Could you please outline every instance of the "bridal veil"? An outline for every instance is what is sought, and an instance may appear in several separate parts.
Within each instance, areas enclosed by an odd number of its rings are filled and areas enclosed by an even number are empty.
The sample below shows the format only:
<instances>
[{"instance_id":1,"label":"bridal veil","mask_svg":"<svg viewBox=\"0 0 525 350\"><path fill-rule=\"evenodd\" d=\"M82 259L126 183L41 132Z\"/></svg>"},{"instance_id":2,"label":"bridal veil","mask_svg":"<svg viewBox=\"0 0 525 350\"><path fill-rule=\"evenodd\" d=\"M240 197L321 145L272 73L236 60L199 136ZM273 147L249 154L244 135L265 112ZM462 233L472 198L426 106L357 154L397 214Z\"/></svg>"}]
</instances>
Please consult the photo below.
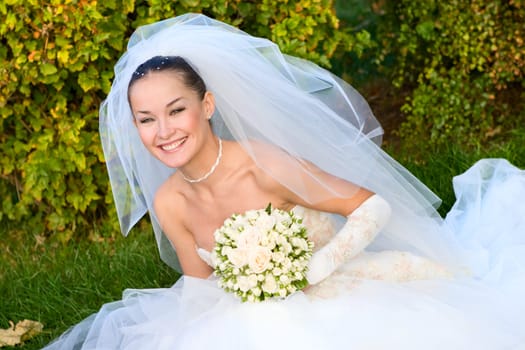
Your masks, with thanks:
<instances>
[{"instance_id":1,"label":"bridal veil","mask_svg":"<svg viewBox=\"0 0 525 350\"><path fill-rule=\"evenodd\" d=\"M136 131L128 102L127 89L132 74L139 65L151 57L159 55L174 55L184 57L201 76L216 98L216 111L212 119L213 130L220 138L237 140L260 167L308 202L313 203L333 196L348 197L354 193L343 193L323 182L316 172L318 168L357 185L378 193L390 202L393 209L392 220L372 245L371 250L405 250L459 268L467 262L453 234L444 226L436 210L439 200L430 190L380 148L382 130L363 97L348 84L324 69L308 61L283 54L276 45L267 39L255 37L229 25L198 14L188 14L138 28L130 39L127 50L115 66L115 78L110 92L100 109L100 131L114 197L122 231L125 235L146 212L150 213L161 257L168 264L179 270L175 252L163 234L155 218L152 204L155 193L160 184L176 170L167 167L154 158L143 146ZM262 148L250 146L253 139L282 149L287 166L286 175L272 173L270 164L272 160ZM318 183L315 189L305 185L304 179Z\"/></svg>"}]
</instances>

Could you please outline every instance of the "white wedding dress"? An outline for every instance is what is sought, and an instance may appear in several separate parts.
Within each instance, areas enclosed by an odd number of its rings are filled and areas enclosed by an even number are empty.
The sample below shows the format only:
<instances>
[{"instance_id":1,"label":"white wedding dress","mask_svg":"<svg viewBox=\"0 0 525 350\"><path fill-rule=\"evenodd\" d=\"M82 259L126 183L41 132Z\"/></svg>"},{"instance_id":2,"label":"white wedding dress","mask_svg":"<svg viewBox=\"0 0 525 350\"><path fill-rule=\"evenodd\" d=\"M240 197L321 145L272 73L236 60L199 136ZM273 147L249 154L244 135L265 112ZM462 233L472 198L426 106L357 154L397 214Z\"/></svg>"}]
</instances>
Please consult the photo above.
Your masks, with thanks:
<instances>
[{"instance_id":1,"label":"white wedding dress","mask_svg":"<svg viewBox=\"0 0 525 350\"><path fill-rule=\"evenodd\" d=\"M414 263L412 255L402 252L388 251L376 253L365 252L349 262L320 284L281 300L258 303L244 303L219 289L214 278L204 279L182 277L171 289L125 290L122 300L104 305L100 311L72 328L50 345L49 349L241 349L438 349L525 349L525 172L514 167L504 160L481 160L468 171L454 179L457 201L443 223L455 232L471 264L462 276L449 277L440 265L425 261ZM322 213L296 207L296 213L303 216L311 239L321 246L334 231L330 218ZM201 256L206 260L207 252L199 250Z\"/></svg>"}]
</instances>

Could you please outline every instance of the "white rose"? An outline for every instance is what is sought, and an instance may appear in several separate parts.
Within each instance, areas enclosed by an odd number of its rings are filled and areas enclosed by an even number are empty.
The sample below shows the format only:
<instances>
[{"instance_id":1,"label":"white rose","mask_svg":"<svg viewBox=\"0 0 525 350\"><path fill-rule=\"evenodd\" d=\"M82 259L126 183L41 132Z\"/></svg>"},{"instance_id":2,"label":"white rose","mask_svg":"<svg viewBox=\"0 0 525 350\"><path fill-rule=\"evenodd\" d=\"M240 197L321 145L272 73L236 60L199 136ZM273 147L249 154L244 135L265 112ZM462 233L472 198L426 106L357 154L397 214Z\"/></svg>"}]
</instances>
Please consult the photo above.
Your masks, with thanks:
<instances>
[{"instance_id":1,"label":"white rose","mask_svg":"<svg viewBox=\"0 0 525 350\"><path fill-rule=\"evenodd\" d=\"M226 237L227 236L229 239L234 240L238 238L239 234L238 230L231 228L225 228L223 231Z\"/></svg>"},{"instance_id":2,"label":"white rose","mask_svg":"<svg viewBox=\"0 0 525 350\"><path fill-rule=\"evenodd\" d=\"M295 232L297 232L301 231L304 227L303 225L296 222L292 224L290 228L292 230Z\"/></svg>"},{"instance_id":3,"label":"white rose","mask_svg":"<svg viewBox=\"0 0 525 350\"><path fill-rule=\"evenodd\" d=\"M274 276L278 276L282 274L283 273L282 269L281 269L277 267L278 268L274 268L272 272L272 273Z\"/></svg>"},{"instance_id":4,"label":"white rose","mask_svg":"<svg viewBox=\"0 0 525 350\"><path fill-rule=\"evenodd\" d=\"M280 289L278 295L279 293L279 296L283 298L287 296L288 293L287 293L286 289Z\"/></svg>"},{"instance_id":5,"label":"white rose","mask_svg":"<svg viewBox=\"0 0 525 350\"><path fill-rule=\"evenodd\" d=\"M280 282L282 282L284 284L288 284L290 281L289 277L286 275L284 274L279 277Z\"/></svg>"},{"instance_id":6,"label":"white rose","mask_svg":"<svg viewBox=\"0 0 525 350\"><path fill-rule=\"evenodd\" d=\"M301 262L302 261L294 260L292 264L294 268L295 267L297 269L301 269L303 265Z\"/></svg>"},{"instance_id":7,"label":"white rose","mask_svg":"<svg viewBox=\"0 0 525 350\"><path fill-rule=\"evenodd\" d=\"M294 231L288 228L283 231L283 235L287 236L288 237L293 237L295 233Z\"/></svg>"},{"instance_id":8,"label":"white rose","mask_svg":"<svg viewBox=\"0 0 525 350\"><path fill-rule=\"evenodd\" d=\"M284 244L283 242L282 249L283 247L283 252L288 255L289 254L292 252L292 245L290 243L286 242Z\"/></svg>"},{"instance_id":9,"label":"white rose","mask_svg":"<svg viewBox=\"0 0 525 350\"><path fill-rule=\"evenodd\" d=\"M271 252L269 249L262 247L258 247L249 251L248 256L248 264L251 270L256 274L261 273L266 270L270 266L271 266L270 262L271 258Z\"/></svg>"},{"instance_id":10,"label":"white rose","mask_svg":"<svg viewBox=\"0 0 525 350\"><path fill-rule=\"evenodd\" d=\"M258 229L252 227L248 227L241 233L239 235L236 240L236 243L239 248L251 248L260 244L261 235Z\"/></svg>"},{"instance_id":11,"label":"white rose","mask_svg":"<svg viewBox=\"0 0 525 350\"><path fill-rule=\"evenodd\" d=\"M250 225L249 221L244 217L238 217L236 221L233 223L232 228L238 231L243 228Z\"/></svg>"},{"instance_id":12,"label":"white rose","mask_svg":"<svg viewBox=\"0 0 525 350\"><path fill-rule=\"evenodd\" d=\"M286 221L290 219L290 214L286 211L278 209L274 209L272 212L272 216L274 216L275 217L277 221Z\"/></svg>"},{"instance_id":13,"label":"white rose","mask_svg":"<svg viewBox=\"0 0 525 350\"><path fill-rule=\"evenodd\" d=\"M257 298L258 297L261 295L262 291L260 288L256 287L252 289L253 296L254 294Z\"/></svg>"},{"instance_id":14,"label":"white rose","mask_svg":"<svg viewBox=\"0 0 525 350\"><path fill-rule=\"evenodd\" d=\"M270 241L268 237L266 235L262 234L260 238L259 245L266 247L269 245Z\"/></svg>"},{"instance_id":15,"label":"white rose","mask_svg":"<svg viewBox=\"0 0 525 350\"><path fill-rule=\"evenodd\" d=\"M247 292L250 288L250 282L247 276L240 276L237 281L237 286L238 286L240 291L245 292Z\"/></svg>"},{"instance_id":16,"label":"white rose","mask_svg":"<svg viewBox=\"0 0 525 350\"><path fill-rule=\"evenodd\" d=\"M221 249L221 255L223 256L227 256L229 253L233 248L230 246L223 246Z\"/></svg>"},{"instance_id":17,"label":"white rose","mask_svg":"<svg viewBox=\"0 0 525 350\"><path fill-rule=\"evenodd\" d=\"M258 210L248 210L244 215L245 218L250 221L251 220L256 220L259 216L260 214Z\"/></svg>"},{"instance_id":18,"label":"white rose","mask_svg":"<svg viewBox=\"0 0 525 350\"><path fill-rule=\"evenodd\" d=\"M277 291L277 284L275 278L271 275L267 275L262 286L262 290L267 293L273 294L274 293Z\"/></svg>"},{"instance_id":19,"label":"white rose","mask_svg":"<svg viewBox=\"0 0 525 350\"><path fill-rule=\"evenodd\" d=\"M308 244L306 240L302 238L294 237L291 240L292 245L304 251L308 250Z\"/></svg>"},{"instance_id":20,"label":"white rose","mask_svg":"<svg viewBox=\"0 0 525 350\"><path fill-rule=\"evenodd\" d=\"M281 246L283 246L288 243L288 241L285 236L279 235L276 239L276 243Z\"/></svg>"},{"instance_id":21,"label":"white rose","mask_svg":"<svg viewBox=\"0 0 525 350\"><path fill-rule=\"evenodd\" d=\"M250 274L248 277L248 278L250 285L250 289L251 289L257 286L258 282L257 275L255 274Z\"/></svg>"},{"instance_id":22,"label":"white rose","mask_svg":"<svg viewBox=\"0 0 525 350\"><path fill-rule=\"evenodd\" d=\"M281 221L279 222L277 222L275 226L275 230L279 232L281 232L285 231L288 227Z\"/></svg>"},{"instance_id":23,"label":"white rose","mask_svg":"<svg viewBox=\"0 0 525 350\"><path fill-rule=\"evenodd\" d=\"M282 263L282 267L284 271L288 271L292 267L292 263L290 259L289 258L285 257Z\"/></svg>"},{"instance_id":24,"label":"white rose","mask_svg":"<svg viewBox=\"0 0 525 350\"><path fill-rule=\"evenodd\" d=\"M282 263L285 257L284 253L283 253L279 251L277 252L272 253L272 259L277 263Z\"/></svg>"},{"instance_id":25,"label":"white rose","mask_svg":"<svg viewBox=\"0 0 525 350\"><path fill-rule=\"evenodd\" d=\"M219 264L220 264L222 260L221 257L220 258L218 254L214 249L211 253L210 258L212 266L215 269L217 269Z\"/></svg>"},{"instance_id":26,"label":"white rose","mask_svg":"<svg viewBox=\"0 0 525 350\"><path fill-rule=\"evenodd\" d=\"M276 243L277 243L280 236L281 236L280 233L274 230L270 232L269 231L268 237L269 235L270 240Z\"/></svg>"},{"instance_id":27,"label":"white rose","mask_svg":"<svg viewBox=\"0 0 525 350\"><path fill-rule=\"evenodd\" d=\"M264 231L270 231L274 226L276 222L275 218L265 213L264 215L259 216L256 221L255 225Z\"/></svg>"},{"instance_id":28,"label":"white rose","mask_svg":"<svg viewBox=\"0 0 525 350\"><path fill-rule=\"evenodd\" d=\"M234 267L240 268L244 266L247 262L247 254L245 249L238 248L236 249L232 249L229 251L227 256L230 263L234 265Z\"/></svg>"},{"instance_id":29,"label":"white rose","mask_svg":"<svg viewBox=\"0 0 525 350\"><path fill-rule=\"evenodd\" d=\"M217 243L219 243L223 244L227 241L224 235L220 230L216 230L214 233L214 238Z\"/></svg>"},{"instance_id":30,"label":"white rose","mask_svg":"<svg viewBox=\"0 0 525 350\"><path fill-rule=\"evenodd\" d=\"M273 250L275 249L276 245L275 241L271 240L270 240L268 244L266 246L269 250Z\"/></svg>"},{"instance_id":31,"label":"white rose","mask_svg":"<svg viewBox=\"0 0 525 350\"><path fill-rule=\"evenodd\" d=\"M301 270L307 269L305 268L309 265L309 261L305 259L302 259L300 260L301 264Z\"/></svg>"},{"instance_id":32,"label":"white rose","mask_svg":"<svg viewBox=\"0 0 525 350\"><path fill-rule=\"evenodd\" d=\"M230 289L234 289L235 285L233 281L231 279L226 282L226 287Z\"/></svg>"}]
</instances>

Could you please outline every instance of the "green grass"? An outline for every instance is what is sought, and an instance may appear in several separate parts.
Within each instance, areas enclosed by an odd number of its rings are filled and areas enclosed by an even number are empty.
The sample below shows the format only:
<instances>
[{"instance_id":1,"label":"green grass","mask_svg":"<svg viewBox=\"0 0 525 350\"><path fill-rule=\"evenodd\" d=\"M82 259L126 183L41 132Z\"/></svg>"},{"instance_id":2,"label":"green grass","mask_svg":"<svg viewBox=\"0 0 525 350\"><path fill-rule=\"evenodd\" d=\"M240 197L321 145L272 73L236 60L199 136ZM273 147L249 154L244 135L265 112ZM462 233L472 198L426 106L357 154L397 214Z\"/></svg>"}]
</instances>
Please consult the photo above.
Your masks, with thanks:
<instances>
[{"instance_id":1,"label":"green grass","mask_svg":"<svg viewBox=\"0 0 525 350\"><path fill-rule=\"evenodd\" d=\"M160 261L153 235L143 224L141 229L135 229L127 239L118 235L113 239L109 238L97 242L86 240L65 245L49 240L42 240L33 232L28 232L22 227L0 227L1 244L0 251L0 328L8 327L9 320L16 322L23 319L38 320L44 324L44 332L23 345L22 349L39 349L68 328L99 309L102 304L120 299L125 288L147 288L168 287L177 280L178 275ZM443 199L442 214L448 211L454 200L451 182L452 177L463 172L479 159L487 157L505 158L521 168L525 167L525 131L513 133L509 142L496 143L487 148L465 152L453 145L424 157L424 161L412 159L409 155L388 151Z\"/></svg>"},{"instance_id":2,"label":"green grass","mask_svg":"<svg viewBox=\"0 0 525 350\"><path fill-rule=\"evenodd\" d=\"M464 172L469 168L477 161L483 158L504 158L521 169L525 169L525 130L510 131L504 141L500 140L476 149L463 149L460 143L452 144L415 159L409 154L399 152L392 149L387 149L387 151L441 198L443 202L439 209L440 215L445 215L454 203L455 198L452 186L452 178Z\"/></svg>"},{"instance_id":3,"label":"green grass","mask_svg":"<svg viewBox=\"0 0 525 350\"><path fill-rule=\"evenodd\" d=\"M23 349L39 349L70 327L97 310L104 303L120 299L123 291L127 288L147 288L168 287L177 280L178 274L169 268L159 260L153 233L131 232L128 239L120 236L100 242L83 241L76 243L72 242L65 246L51 241L38 242L33 233L14 227L1 229L0 233L4 245L0 249L0 328L9 327L9 320L16 322L25 319L37 320L44 324L44 333L25 343Z\"/></svg>"}]
</instances>

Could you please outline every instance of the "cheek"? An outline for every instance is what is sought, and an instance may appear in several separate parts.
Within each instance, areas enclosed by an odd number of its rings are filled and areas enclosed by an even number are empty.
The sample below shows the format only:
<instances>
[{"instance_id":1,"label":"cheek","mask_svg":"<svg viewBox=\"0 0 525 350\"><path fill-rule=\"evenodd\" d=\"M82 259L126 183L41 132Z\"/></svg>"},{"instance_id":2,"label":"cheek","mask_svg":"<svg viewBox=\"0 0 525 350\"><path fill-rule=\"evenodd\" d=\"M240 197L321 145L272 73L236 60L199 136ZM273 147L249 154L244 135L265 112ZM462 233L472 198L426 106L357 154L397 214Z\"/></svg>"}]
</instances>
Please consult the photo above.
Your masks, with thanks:
<instances>
[{"instance_id":1,"label":"cheek","mask_svg":"<svg viewBox=\"0 0 525 350\"><path fill-rule=\"evenodd\" d=\"M180 126L184 129L189 132L194 133L204 132L206 127L207 121L199 113L191 113L193 114L187 116L187 118L185 118Z\"/></svg>"},{"instance_id":2,"label":"cheek","mask_svg":"<svg viewBox=\"0 0 525 350\"><path fill-rule=\"evenodd\" d=\"M192 117L187 126L193 130L197 130L201 129L203 125L202 122L201 118L197 116L196 115L193 119Z\"/></svg>"},{"instance_id":3,"label":"cheek","mask_svg":"<svg viewBox=\"0 0 525 350\"><path fill-rule=\"evenodd\" d=\"M150 144L152 141L154 137L154 132L152 127L147 127L139 125L137 125L137 131L140 138L142 142L146 145Z\"/></svg>"}]
</instances>

